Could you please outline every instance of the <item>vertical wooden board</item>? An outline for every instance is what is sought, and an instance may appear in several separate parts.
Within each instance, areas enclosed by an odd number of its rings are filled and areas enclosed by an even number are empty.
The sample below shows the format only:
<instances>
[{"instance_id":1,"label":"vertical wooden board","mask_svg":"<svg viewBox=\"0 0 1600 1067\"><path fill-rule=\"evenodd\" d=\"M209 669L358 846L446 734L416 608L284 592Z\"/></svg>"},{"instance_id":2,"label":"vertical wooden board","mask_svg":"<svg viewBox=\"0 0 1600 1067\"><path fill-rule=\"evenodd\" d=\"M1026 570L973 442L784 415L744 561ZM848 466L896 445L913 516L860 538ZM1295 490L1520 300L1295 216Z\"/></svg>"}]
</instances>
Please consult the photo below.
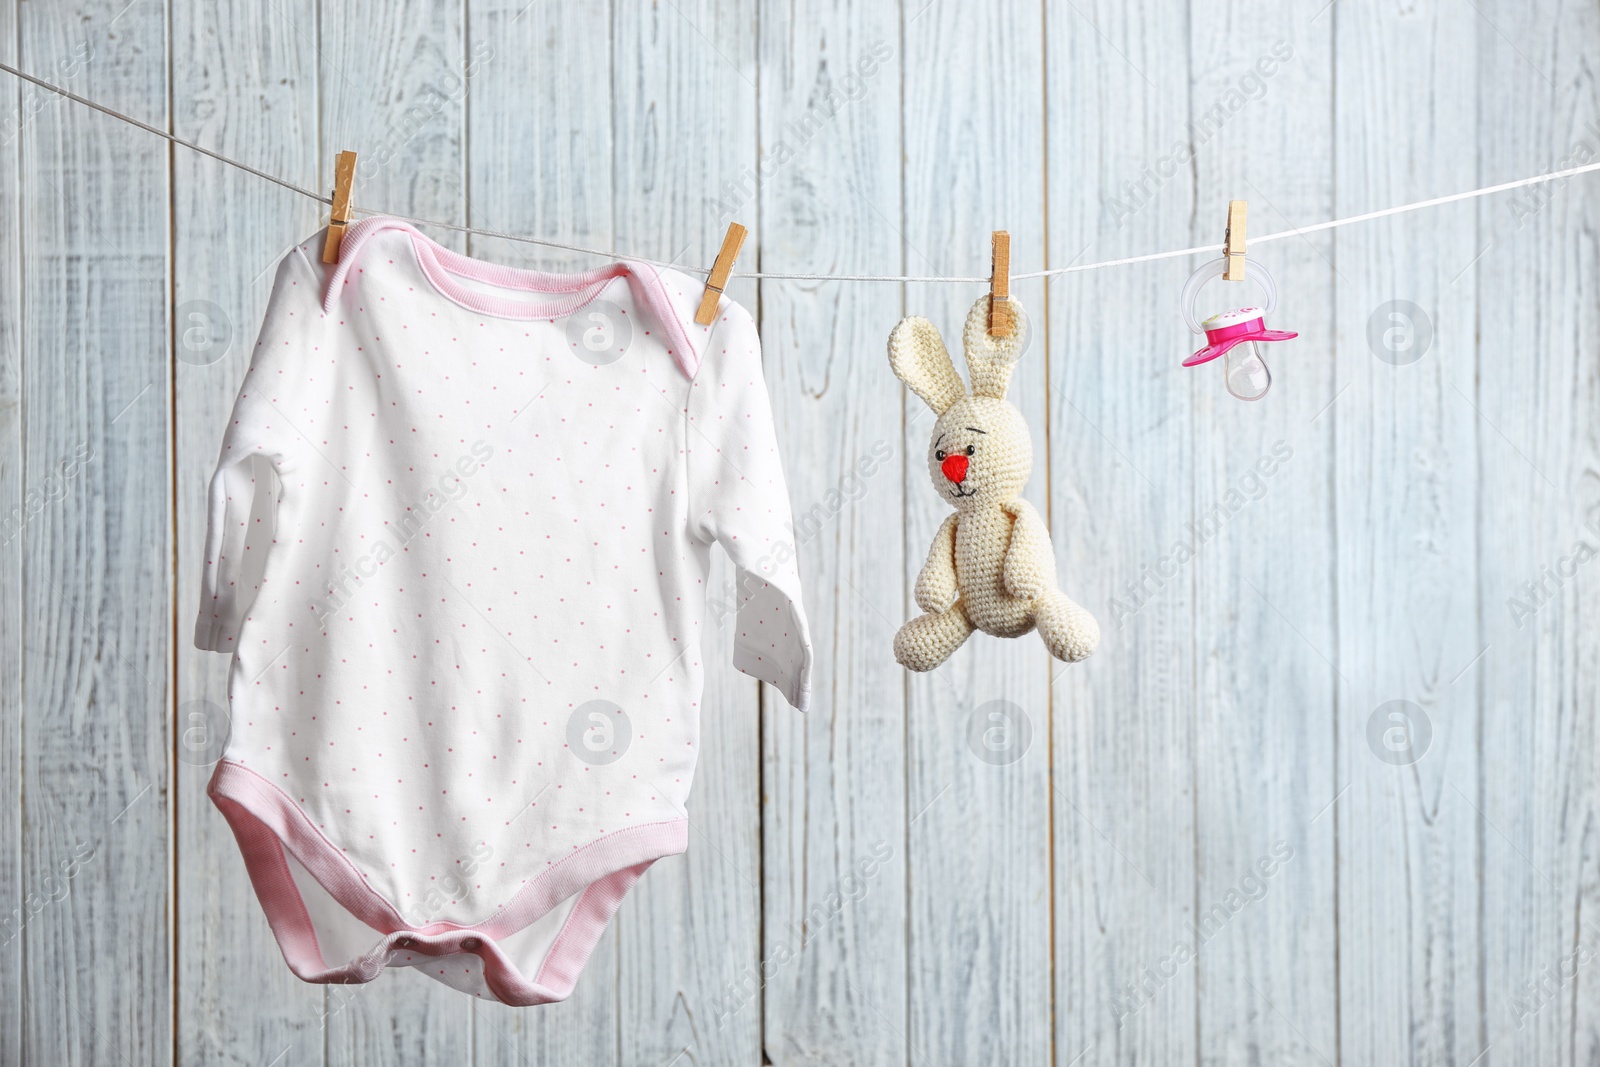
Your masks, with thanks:
<instances>
[{"instance_id":1,"label":"vertical wooden board","mask_svg":"<svg viewBox=\"0 0 1600 1067\"><path fill-rule=\"evenodd\" d=\"M22 755L23 575L24 543L20 535L25 514L23 457L21 314L22 249L20 225L20 135L26 94L20 81L7 76L0 80L0 246L0 796L6 806L0 858L0 1005L0 1061L20 1062L22 1041L23 968L21 928L25 895L22 858ZM0 54L12 65L17 64L17 6L13 0L0 4Z\"/></svg>"},{"instance_id":2,"label":"vertical wooden board","mask_svg":"<svg viewBox=\"0 0 1600 1067\"><path fill-rule=\"evenodd\" d=\"M85 110L55 100L30 118L18 138L23 176L22 352L25 488L46 498L23 532L23 805L23 892L40 905L23 928L23 1062L152 1062L172 1057L169 709L171 611L169 522L168 183L166 147L160 140ZM24 67L62 77L66 63L74 90L157 124L166 123L166 20L162 9L109 2L22 8L19 58Z\"/></svg>"},{"instance_id":3,"label":"vertical wooden board","mask_svg":"<svg viewBox=\"0 0 1600 1067\"><path fill-rule=\"evenodd\" d=\"M524 0L504 0L468 7L467 43L472 89L467 104L467 166L471 225L597 247L613 245L613 203L610 141L612 124L612 55L610 12L602 6L569 2L530 5ZM474 1002L474 1058L478 1064L614 1063L618 1047L618 934L642 888L659 875L652 871L632 893L590 957L572 995L562 1003L524 1010L485 1002ZM466 246L472 255L517 266L569 271L599 266L594 258L501 239L472 237Z\"/></svg>"},{"instance_id":4,"label":"vertical wooden board","mask_svg":"<svg viewBox=\"0 0 1600 1067\"><path fill-rule=\"evenodd\" d=\"M1195 919L1194 731L1194 571L1153 578L1157 565L1196 518L1193 411L1203 386L1179 367L1190 335L1174 318L1175 298L1193 264L1183 260L1068 276L1050 282L1050 433L1052 527L1066 591L1097 614L1104 636L1095 658L1056 673L1053 747L1056 1054L1062 1064L1184 1063L1198 1059L1194 975L1185 963L1170 960ZM1187 136L1187 70L1191 64L1187 6L1173 1L1145 11L1106 2L1050 11L1046 23L1051 266L1188 246L1195 192L1190 168L1161 164Z\"/></svg>"},{"instance_id":5,"label":"vertical wooden board","mask_svg":"<svg viewBox=\"0 0 1600 1067\"><path fill-rule=\"evenodd\" d=\"M755 1008L729 1009L726 987L731 976L754 968L760 948L761 813L758 776L760 709L757 684L730 667L735 618L708 615L703 657L707 682L701 705L701 754L687 813L692 831L687 854L661 861L639 885L618 923L617 1055L621 1064L683 1062L735 1065L760 1062L760 1012ZM611 22L614 220L617 244L631 254L708 268L720 245L727 222L715 212L711 193L724 178L750 166L756 157L756 5L754 0L684 0L647 7L617 6ZM752 231L735 269L754 270L762 233L753 215L739 217ZM759 316L753 285L736 282L728 294ZM712 578L712 599L736 576L727 561ZM768 690L766 703L789 714L780 695Z\"/></svg>"},{"instance_id":6,"label":"vertical wooden board","mask_svg":"<svg viewBox=\"0 0 1600 1067\"><path fill-rule=\"evenodd\" d=\"M463 0L407 0L403 4L341 0L321 5L318 79L323 139L318 165L322 188L331 188L334 156L345 148L359 152L354 205L418 217L455 221L466 218L464 109L467 69ZM469 1062L473 1052L472 999L439 983L397 969L358 991L329 986L324 1002L327 1059L331 1063L375 1064L429 1062ZM430 235L447 245L464 249L462 234L444 231Z\"/></svg>"},{"instance_id":7,"label":"vertical wooden board","mask_svg":"<svg viewBox=\"0 0 1600 1067\"><path fill-rule=\"evenodd\" d=\"M730 1000L764 1029L765 1062L883 1063L924 1060L907 1048L906 800L904 674L891 654L894 629L902 622L904 471L901 436L902 387L888 370L885 342L901 311L901 287L885 283L763 282L761 303L766 370L795 516L794 536L816 655L811 709L804 718L768 692L763 743L763 903L760 961L729 975ZM766 2L761 8L761 157L715 187L722 218L761 217L760 267L785 273L896 273L902 261L900 6L834 3L806 9Z\"/></svg>"},{"instance_id":8,"label":"vertical wooden board","mask_svg":"<svg viewBox=\"0 0 1600 1067\"><path fill-rule=\"evenodd\" d=\"M322 1060L324 990L298 981L283 962L227 824L204 793L228 730L228 657L195 650L191 637L198 603L210 477L281 254L318 225L319 206L310 200L181 148L174 153L173 331L175 416L177 715L175 722L178 834L176 951L177 1060L182 1063L234 1062L239 1059L312 1063ZM173 129L179 135L314 189L323 184L317 171L317 86L314 48L294 27L313 24L314 5L305 2L272 18L254 3L181 6L172 9Z\"/></svg>"},{"instance_id":9,"label":"vertical wooden board","mask_svg":"<svg viewBox=\"0 0 1600 1067\"><path fill-rule=\"evenodd\" d=\"M1185 371L1178 361L1205 341L1187 330L1170 299L1159 305L1166 373L1188 384L1194 413L1195 532L1172 531L1155 568L1194 583L1196 915L1178 939L1197 953L1185 979L1195 982L1200 1063L1333 1063L1338 1049L1333 800L1339 787L1334 746L1336 675L1333 600L1332 403L1336 394L1332 295L1339 283L1330 235L1249 246L1245 282L1210 282L1196 302L1199 317L1264 301L1249 272L1269 272L1280 294L1268 326L1300 332L1297 341L1259 346L1274 377L1268 396L1256 403L1238 401L1224 390L1223 360ZM1222 241L1230 198L1248 199L1248 233L1263 234L1330 218L1333 211L1330 20L1259 0L1206 0L1191 6L1190 37L1195 72L1190 107L1196 209L1190 245ZM1206 255L1183 265L1186 270L1217 257Z\"/></svg>"},{"instance_id":10,"label":"vertical wooden board","mask_svg":"<svg viewBox=\"0 0 1600 1067\"><path fill-rule=\"evenodd\" d=\"M1480 201L1477 211L1484 255L1469 274L1488 297L1478 316L1483 357L1475 400L1483 411L1480 521L1483 642L1489 648L1475 669L1482 681L1482 765L1476 784L1460 786L1482 810L1483 915L1515 921L1485 921L1482 928L1485 1034L1494 1064L1588 1064L1600 1052L1593 967L1597 873L1592 847L1596 781L1596 576L1589 560L1600 543L1600 494L1596 490L1596 404L1600 380L1594 357L1600 317L1595 294L1600 187L1588 176ZM1600 159L1600 98L1579 69L1600 45L1600 19L1594 9L1548 3L1481 6L1478 113L1483 128L1480 185Z\"/></svg>"},{"instance_id":11,"label":"vertical wooden board","mask_svg":"<svg viewBox=\"0 0 1600 1067\"><path fill-rule=\"evenodd\" d=\"M1050 766L1050 677L1064 665L1052 661L1036 633L1008 641L976 632L941 668L910 679L907 715L909 966L907 1037L911 1058L964 1063L1041 1062L1050 1055L1051 977ZM992 230L1009 229L1014 272L1037 267L1045 261L1044 60L1040 4L1017 1L982 5L914 4L904 5L904 265L910 273L988 274ZM1048 516L1055 472L1049 453L1044 285L1032 280L1011 287L1031 320L1033 343L1013 372L1008 398L1024 415L1034 440L1035 462L1025 496ZM909 595L935 533L952 510L927 477L927 457L935 418L921 401L907 393L904 441L907 488L905 583L900 620L920 613ZM935 322L964 374L961 333L968 310L987 286L910 285L906 308Z\"/></svg>"},{"instance_id":12,"label":"vertical wooden board","mask_svg":"<svg viewBox=\"0 0 1600 1067\"><path fill-rule=\"evenodd\" d=\"M525 0L497 0L470 5L467 38L472 90L467 108L471 223L477 227L530 235L587 247L610 248L614 246L612 17L606 7L576 0L531 4ZM602 265L595 258L500 238L472 237L471 254L518 266L571 271Z\"/></svg>"},{"instance_id":13,"label":"vertical wooden board","mask_svg":"<svg viewBox=\"0 0 1600 1067\"><path fill-rule=\"evenodd\" d=\"M613 61L612 180L617 200L614 211L618 249L703 272L709 269L719 250L729 222L742 222L749 231L726 294L759 317L756 286L739 274L757 269L762 238L753 202L726 216L718 208L719 189L731 177L748 171L756 157L757 60L756 51L757 14L755 0L695 0L689 3L656 5L647 10L618 8L612 18Z\"/></svg>"},{"instance_id":14,"label":"vertical wooden board","mask_svg":"<svg viewBox=\"0 0 1600 1067\"><path fill-rule=\"evenodd\" d=\"M1483 1047L1479 883L1482 834L1490 833L1477 812L1479 676L1472 666L1483 648L1477 524L1484 502L1478 491L1479 464L1499 461L1510 449L1480 414L1475 336L1479 295L1470 266L1482 247L1473 205L1447 207L1336 231L1333 258L1340 272L1335 305L1340 398L1327 417L1335 418L1335 483L1340 800L1329 814L1337 820L1339 937L1340 1049L1346 1062L1472 1062ZM1472 6L1428 2L1408 6L1345 0L1322 17L1335 19L1338 91L1335 98L1337 216L1476 187L1479 144L1476 58L1485 27Z\"/></svg>"},{"instance_id":15,"label":"vertical wooden board","mask_svg":"<svg viewBox=\"0 0 1600 1067\"><path fill-rule=\"evenodd\" d=\"M343 149L359 152L352 204L359 211L375 210L458 223L466 216L466 106L473 59L468 53L465 31L465 0L403 0L394 4L369 0L329 0L320 7L319 83L322 113L322 161L317 188L331 194L334 156ZM464 234L443 230L429 235L458 251L465 248Z\"/></svg>"}]
</instances>

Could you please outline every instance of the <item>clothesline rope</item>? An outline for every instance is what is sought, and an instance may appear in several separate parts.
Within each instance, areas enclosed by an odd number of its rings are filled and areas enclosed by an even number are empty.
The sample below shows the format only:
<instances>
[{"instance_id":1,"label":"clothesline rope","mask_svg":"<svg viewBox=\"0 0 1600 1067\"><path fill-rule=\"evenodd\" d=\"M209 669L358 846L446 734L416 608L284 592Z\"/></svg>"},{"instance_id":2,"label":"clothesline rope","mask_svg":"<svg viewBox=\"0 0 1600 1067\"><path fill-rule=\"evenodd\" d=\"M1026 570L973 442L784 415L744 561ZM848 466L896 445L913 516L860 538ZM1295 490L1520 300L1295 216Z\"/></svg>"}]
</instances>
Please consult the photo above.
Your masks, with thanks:
<instances>
[{"instance_id":1,"label":"clothesline rope","mask_svg":"<svg viewBox=\"0 0 1600 1067\"><path fill-rule=\"evenodd\" d=\"M1309 234L1600 171L1600 161L1553 172L1249 238L1253 245ZM183 138L56 85L0 61L0 70L73 102L92 109L195 152L323 204L332 204L329 197ZM471 235L501 239L614 260L624 259L701 275L709 274L709 269L666 262L537 237L367 209L357 208L358 214L383 215L419 225ZM760 280L988 284L988 276L950 276L823 274L734 271L736 277ZM1222 251L1222 242L1188 248L1013 274L1012 281L1051 277Z\"/></svg>"}]
</instances>

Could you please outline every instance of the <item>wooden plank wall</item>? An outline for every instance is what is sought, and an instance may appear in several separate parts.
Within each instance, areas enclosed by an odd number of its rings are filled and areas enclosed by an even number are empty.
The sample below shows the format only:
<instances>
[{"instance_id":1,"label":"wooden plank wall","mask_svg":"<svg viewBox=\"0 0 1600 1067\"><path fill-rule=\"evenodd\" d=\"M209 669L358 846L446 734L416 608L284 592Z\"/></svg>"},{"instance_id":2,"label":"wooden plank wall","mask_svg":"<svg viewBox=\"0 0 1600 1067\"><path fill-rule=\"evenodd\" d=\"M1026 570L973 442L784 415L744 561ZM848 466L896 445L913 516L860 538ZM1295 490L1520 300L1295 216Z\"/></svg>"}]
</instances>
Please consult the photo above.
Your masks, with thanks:
<instances>
[{"instance_id":1,"label":"wooden plank wall","mask_svg":"<svg viewBox=\"0 0 1600 1067\"><path fill-rule=\"evenodd\" d=\"M284 968L225 826L203 795L225 722L226 663L190 647L207 478L279 254L320 224L315 203L0 76L0 967L0 1063L366 1064L1285 1064L1572 1065L1600 1063L1596 846L1600 494L1600 191L1587 178L1252 249L1282 293L1274 324L1303 334L1269 353L1277 385L1257 406L1226 397L1215 368L1179 369L1193 342L1175 311L1185 260L1017 284L1034 336L1011 390L1036 436L1031 499L1052 523L1064 587L1101 618L1101 652L1073 669L1049 661L1038 641L975 638L941 670L913 679L891 662L890 642L943 509L923 478L930 414L889 375L883 340L902 314L928 314L954 347L977 286L738 280L733 293L759 316L817 652L816 708L803 718L726 666L730 634L714 634L689 853L655 867L625 903L568 1003L525 1011L472 1001L404 970L366 987L307 987ZM1151 0L848 3L288 0L159 5L143 0L0 1L0 58L310 188L326 186L337 149L360 149L359 205L704 265L732 219L752 228L740 266L778 272L983 274L991 228L1009 228L1017 271L1218 241L1227 199L1249 198L1255 234L1600 159L1599 11L1549 0ZM439 229L451 248L509 263L574 270L591 259Z\"/></svg>"}]
</instances>

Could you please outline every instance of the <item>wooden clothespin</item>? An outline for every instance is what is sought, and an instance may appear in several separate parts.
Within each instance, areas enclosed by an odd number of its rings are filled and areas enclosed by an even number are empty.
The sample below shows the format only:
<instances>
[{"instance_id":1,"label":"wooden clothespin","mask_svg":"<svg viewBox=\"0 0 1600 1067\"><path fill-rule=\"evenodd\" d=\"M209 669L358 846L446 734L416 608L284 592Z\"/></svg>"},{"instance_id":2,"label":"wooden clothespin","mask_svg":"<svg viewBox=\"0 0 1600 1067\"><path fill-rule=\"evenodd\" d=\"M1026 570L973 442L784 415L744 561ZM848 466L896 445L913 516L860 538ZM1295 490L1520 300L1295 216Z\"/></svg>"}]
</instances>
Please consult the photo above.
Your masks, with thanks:
<instances>
[{"instance_id":1,"label":"wooden clothespin","mask_svg":"<svg viewBox=\"0 0 1600 1067\"><path fill-rule=\"evenodd\" d=\"M1244 281L1246 273L1246 234L1247 200L1230 200L1227 227L1225 234L1225 254L1227 262L1223 277L1230 281Z\"/></svg>"},{"instance_id":2,"label":"wooden clothespin","mask_svg":"<svg viewBox=\"0 0 1600 1067\"><path fill-rule=\"evenodd\" d=\"M1015 330L1015 316L1009 302L1009 232L1003 230L992 232L992 250L990 308L988 333L992 336L1006 338L1012 337Z\"/></svg>"},{"instance_id":3,"label":"wooden clothespin","mask_svg":"<svg viewBox=\"0 0 1600 1067\"><path fill-rule=\"evenodd\" d=\"M720 297L723 293L729 279L732 267L741 249L747 234L747 229L739 223L730 223L710 273L695 319L698 324L708 326L713 322Z\"/></svg>"},{"instance_id":4,"label":"wooden clothespin","mask_svg":"<svg viewBox=\"0 0 1600 1067\"><path fill-rule=\"evenodd\" d=\"M338 263L342 241L345 231L351 220L351 196L356 167L357 153L353 151L340 151L336 157L334 189L330 217L322 258L325 263Z\"/></svg>"}]
</instances>

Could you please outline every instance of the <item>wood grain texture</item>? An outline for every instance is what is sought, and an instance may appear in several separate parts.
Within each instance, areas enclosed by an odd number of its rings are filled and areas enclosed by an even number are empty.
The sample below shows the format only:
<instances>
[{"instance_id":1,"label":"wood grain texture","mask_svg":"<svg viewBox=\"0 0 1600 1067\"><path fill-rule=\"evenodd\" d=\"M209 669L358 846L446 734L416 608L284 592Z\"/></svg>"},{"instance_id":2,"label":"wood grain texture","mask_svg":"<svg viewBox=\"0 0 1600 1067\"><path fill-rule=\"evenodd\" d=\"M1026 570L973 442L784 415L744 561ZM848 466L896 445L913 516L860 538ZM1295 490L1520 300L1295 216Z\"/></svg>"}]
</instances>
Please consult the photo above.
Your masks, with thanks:
<instances>
[{"instance_id":1,"label":"wood grain texture","mask_svg":"<svg viewBox=\"0 0 1600 1067\"><path fill-rule=\"evenodd\" d=\"M1384 1060L1469 1064L1485 1044L1480 986L1482 841L1490 832L1477 811L1480 675L1470 667L1483 647L1479 530L1481 466L1515 455L1483 420L1475 386L1480 292L1470 266L1482 248L1470 204L1342 230L1335 235L1339 389L1334 451L1339 769L1348 788L1337 805L1340 1048L1327 1052L1357 1063ZM1474 186L1479 176L1478 55L1486 36L1478 12L1451 4L1356 3L1332 9L1337 57L1335 213L1344 214ZM1432 348L1410 363L1422 338L1411 332L1430 322ZM1423 310L1414 323L1388 304L1408 300Z\"/></svg>"},{"instance_id":2,"label":"wood grain texture","mask_svg":"<svg viewBox=\"0 0 1600 1067\"><path fill-rule=\"evenodd\" d=\"M1276 380L1265 401L1244 404L1226 393L1219 364L1168 372L1186 378L1193 399L1196 520L1216 530L1187 567L1194 581L1195 753L1196 929L1176 935L1197 945L1194 979L1200 1062L1318 1064L1337 1056L1337 914L1334 890L1335 822L1331 806L1342 782L1335 754L1335 694L1338 690L1332 579L1334 503L1330 493L1336 392L1333 295L1341 283L1328 234L1312 239L1248 246L1245 282L1214 281L1201 293L1199 315L1262 301L1251 270L1269 270L1282 292L1270 325L1301 332L1297 341L1260 346ZM1331 23L1274 3L1197 3L1191 8L1192 120L1205 125L1219 104L1229 116L1196 148L1194 244L1221 240L1230 197L1249 199L1248 231L1266 233L1331 217L1335 205L1333 173L1261 166L1266 159L1325 158L1333 152ZM1169 317L1169 368L1201 341Z\"/></svg>"},{"instance_id":3,"label":"wood grain texture","mask_svg":"<svg viewBox=\"0 0 1600 1067\"><path fill-rule=\"evenodd\" d=\"M699 729L701 752L687 814L690 830L688 853L659 862L636 889L618 924L617 1063L741 1065L760 1062L760 1016L757 1010L725 1010L727 978L753 965L760 950L761 863L759 781L760 685L731 668L735 617L706 620L709 631L701 653L706 679ZM611 24L614 219L619 246L652 259L710 267L726 230L707 194L724 176L747 164L757 151L755 98L749 90L756 66L756 0L676 0L643 11L617 6ZM726 286L726 294L757 314L754 285L743 280ZM744 221L752 233L738 264L749 269L761 231L752 217ZM719 549L722 566L711 575L711 590L724 590L734 571ZM693 302L701 287L690 284L684 294ZM674 150L685 143L698 146L694 153Z\"/></svg>"},{"instance_id":4,"label":"wood grain texture","mask_svg":"<svg viewBox=\"0 0 1600 1067\"><path fill-rule=\"evenodd\" d=\"M25 94L21 84L12 84L0 94L0 115L4 115L4 137L0 141L0 256L0 390L0 796L7 801L0 859L0 1004L0 1061L20 1062L23 1037L23 968L24 870L21 850L23 823L21 804L11 803L22 796L23 687L22 674L24 644L23 581L24 543L19 535L24 518L26 484L23 447L22 276L23 247L20 223L21 175L20 135ZM0 55L14 65L17 61L17 6L14 0L0 4Z\"/></svg>"},{"instance_id":5,"label":"wood grain texture","mask_svg":"<svg viewBox=\"0 0 1600 1067\"><path fill-rule=\"evenodd\" d=\"M357 211L374 209L460 223L466 215L466 109L470 59L465 35L465 0L406 0L395 4L366 0L331 0L318 6L316 23L294 22L297 32L315 35L318 48L322 144L319 189L331 195L334 157L345 148L359 151L354 200ZM460 252L465 246L465 235L443 230L434 239Z\"/></svg>"},{"instance_id":6,"label":"wood grain texture","mask_svg":"<svg viewBox=\"0 0 1600 1067\"><path fill-rule=\"evenodd\" d=\"M769 690L763 720L763 894L761 956L745 1014L763 1018L765 1063L872 1064L920 1059L907 1046L906 776L904 677L889 651L903 601L904 464L900 425L903 389L888 371L884 338L902 311L899 286L764 281L761 293L764 359L795 516L794 536L816 652L812 710L800 717ZM718 190L722 213L738 219L760 213L758 252L763 270L794 272L874 272L902 262L900 7L841 3L804 8L765 2L760 8L760 158Z\"/></svg>"},{"instance_id":7,"label":"wood grain texture","mask_svg":"<svg viewBox=\"0 0 1600 1067\"><path fill-rule=\"evenodd\" d=\"M178 528L175 641L178 667L176 712L177 900L177 1041L184 1063L239 1063L241 1048L258 1048L264 1061L322 1062L325 991L300 982L284 965L226 823L204 793L227 730L229 657L195 650L191 638L206 532L207 487L219 454L220 439L250 357L279 259L287 246L317 229L317 204L190 152L174 154L173 303L175 438L174 489ZM318 169L316 60L313 47L296 27L313 24L313 4L280 7L282 18L264 19L251 4L186 5L172 10L173 130L178 134L316 189L329 181Z\"/></svg>"},{"instance_id":8,"label":"wood grain texture","mask_svg":"<svg viewBox=\"0 0 1600 1067\"><path fill-rule=\"evenodd\" d=\"M978 635L932 676L907 677L889 649L942 506L922 470L931 416L889 373L883 341L901 314L927 314L957 351L964 312L985 287L750 281L739 270L987 274L991 230L1011 231L1014 271L1221 241L1228 199L1247 198L1253 235L1600 158L1599 12L1550 0L1033 2L786 5L759 0L530 4L525 0L0 4L0 57L311 188L327 189L338 149L361 152L355 203L706 266L730 220L751 227L729 294L758 315L818 663L809 717L730 668L728 619L710 641L689 853L663 861L630 893L568 1002L530 1011L474 1002L404 969L361 988L302 985L283 966L225 824L202 794L227 666L190 648L206 482L279 254L319 225L318 205L7 79L0 100L0 513L0 679L0 915L0 1063L920 1064L1417 1064L1579 1067L1600 1058L1595 840L1600 546L1597 188L1591 178L1249 249L1282 291L1272 324L1303 336L1266 352L1277 382L1259 405L1226 396L1219 367L1179 368L1194 341L1174 311L1187 259L1014 284L1035 336L1011 387L1036 436L1030 498L1049 519L1064 590L1098 614L1105 636L1096 657L1070 669L1048 659L1034 634L1010 643ZM437 230L443 244L503 263L573 271L593 257ZM1256 289L1215 282L1201 307L1252 302ZM712 589L733 577L718 552Z\"/></svg>"},{"instance_id":9,"label":"wood grain texture","mask_svg":"<svg viewBox=\"0 0 1600 1067\"><path fill-rule=\"evenodd\" d=\"M468 172L472 225L592 247L613 247L616 205L613 180L613 66L610 13L602 7L577 0L531 6L524 0L472 4L467 34L472 87L468 99ZM594 267L594 259L524 243L476 237L470 243L471 254L522 267L567 270Z\"/></svg>"},{"instance_id":10,"label":"wood grain texture","mask_svg":"<svg viewBox=\"0 0 1600 1067\"><path fill-rule=\"evenodd\" d=\"M1201 411L1219 403L1214 390L1178 368L1189 339L1172 309L1191 265L1182 261L1068 277L1051 284L1049 302L1051 525L1066 589L1097 614L1104 632L1098 653L1084 664L1056 672L1053 758L1056 1056L1064 1064L1190 1063L1199 1060L1195 971L1174 954L1197 916L1196 746L1196 570L1204 557L1172 570L1160 564L1211 501L1198 495L1194 438ZM1190 244L1195 190L1191 168L1162 164L1185 138L1191 102L1182 72L1191 63L1187 4L1172 1L1141 10L1105 2L1052 13L1047 23L1051 264L1092 260ZM1228 192L1218 190L1213 227L1222 221Z\"/></svg>"},{"instance_id":11,"label":"wood grain texture","mask_svg":"<svg viewBox=\"0 0 1600 1067\"><path fill-rule=\"evenodd\" d=\"M1600 498L1596 484L1597 315L1593 282L1596 265L1596 191L1561 183L1477 206L1478 246L1490 249L1467 275L1486 297L1479 311L1478 383L1472 398L1482 411L1479 527L1483 657L1478 664L1481 761L1475 784L1460 784L1482 815L1482 1034L1495 1064L1587 1065L1600 1056L1593 960L1586 950L1596 944L1597 875L1594 842L1596 766L1596 576L1589 558L1600 543ZM1593 8L1496 4L1481 9L1478 114L1490 136L1480 141L1479 176L1489 181L1600 157L1600 105L1593 79L1577 70L1600 27Z\"/></svg>"},{"instance_id":12,"label":"wood grain texture","mask_svg":"<svg viewBox=\"0 0 1600 1067\"><path fill-rule=\"evenodd\" d=\"M52 99L25 124L18 141L22 155L22 358L25 484L44 499L22 533L24 633L22 661L22 891L30 916L23 931L22 1063L146 1063L172 1058L172 862L169 710L172 554L169 471L169 180L165 145L127 127ZM81 52L73 84L80 92L162 124L167 119L166 70L139 57L164 55L166 26L162 10L108 2L21 7L21 62L56 75Z\"/></svg>"},{"instance_id":13,"label":"wood grain texture","mask_svg":"<svg viewBox=\"0 0 1600 1067\"><path fill-rule=\"evenodd\" d=\"M1043 1062L1050 1054L1051 965L1050 820L1050 680L1056 669L1037 633L1010 642L977 633L939 669L910 679L907 711L909 936L907 1037L913 1059L972 1064ZM1046 246L1042 78L1044 53L1039 4L1004 2L985 5L907 5L904 27L905 137L904 265L918 273L985 274L989 263L991 230L1009 230L1014 271L1044 263ZM1023 412L1035 438L1035 466L1024 496L1048 516L1053 472L1047 434L1047 310L1041 281L1013 281L1012 293L1032 319L1033 343L1013 372L1007 399ZM916 611L908 594L937 529L951 511L926 475L934 414L907 392L905 401L906 551L902 620ZM988 287L907 286L907 311L937 323L965 376L960 336L969 307Z\"/></svg>"}]
</instances>

